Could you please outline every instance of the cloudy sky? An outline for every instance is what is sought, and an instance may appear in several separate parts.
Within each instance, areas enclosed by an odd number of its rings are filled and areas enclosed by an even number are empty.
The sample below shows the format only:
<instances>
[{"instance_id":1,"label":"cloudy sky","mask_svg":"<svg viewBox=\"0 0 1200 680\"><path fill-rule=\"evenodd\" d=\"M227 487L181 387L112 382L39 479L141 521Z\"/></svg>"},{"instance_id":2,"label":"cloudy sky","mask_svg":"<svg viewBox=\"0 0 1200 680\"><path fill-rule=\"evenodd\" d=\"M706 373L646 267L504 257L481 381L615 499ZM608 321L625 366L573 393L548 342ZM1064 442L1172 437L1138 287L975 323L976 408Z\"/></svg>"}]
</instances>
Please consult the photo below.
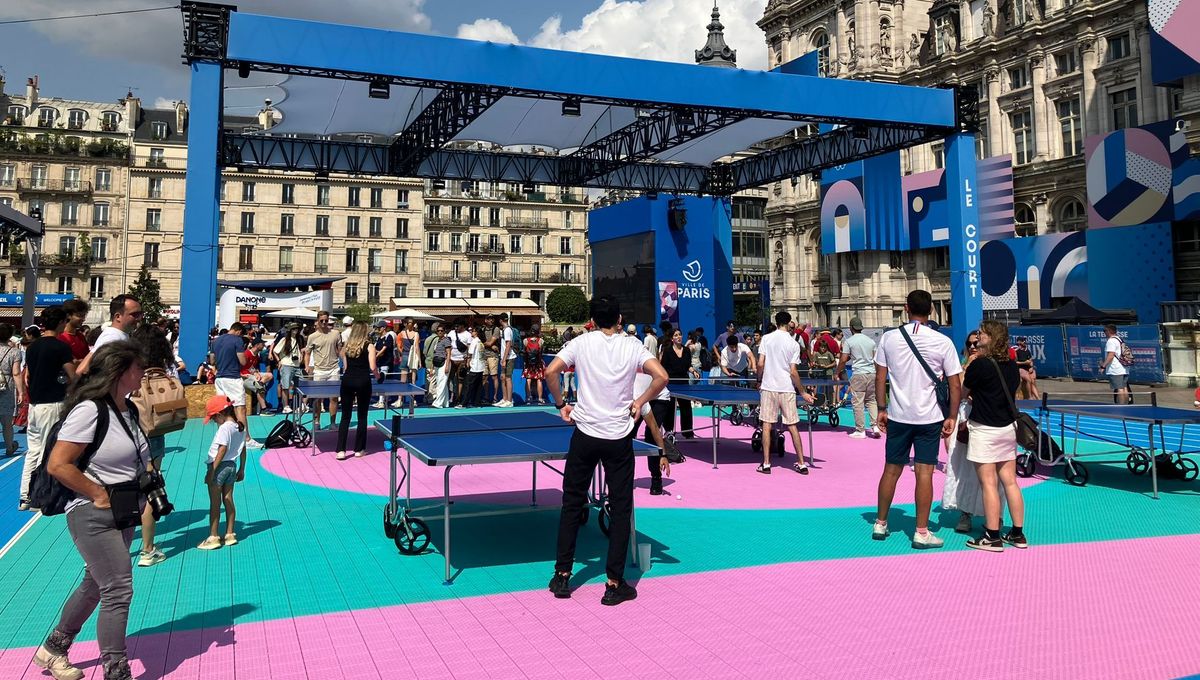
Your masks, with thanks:
<instances>
[{"instance_id":1,"label":"cloudy sky","mask_svg":"<svg viewBox=\"0 0 1200 680\"><path fill-rule=\"evenodd\" d=\"M389 0L236 0L241 11L532 45L547 48L606 53L661 60L693 62L693 51L704 44L712 0ZM39 75L43 95L95 101L116 101L130 88L149 106L187 97L188 74L179 57L182 50L182 22L179 10L7 25L4 21L167 6L172 2L149 0L0 0L0 63L11 91L22 91L26 77ZM767 0L722 0L720 4L728 44L736 50L742 68L765 68L766 50L762 33L756 26Z\"/></svg>"}]
</instances>

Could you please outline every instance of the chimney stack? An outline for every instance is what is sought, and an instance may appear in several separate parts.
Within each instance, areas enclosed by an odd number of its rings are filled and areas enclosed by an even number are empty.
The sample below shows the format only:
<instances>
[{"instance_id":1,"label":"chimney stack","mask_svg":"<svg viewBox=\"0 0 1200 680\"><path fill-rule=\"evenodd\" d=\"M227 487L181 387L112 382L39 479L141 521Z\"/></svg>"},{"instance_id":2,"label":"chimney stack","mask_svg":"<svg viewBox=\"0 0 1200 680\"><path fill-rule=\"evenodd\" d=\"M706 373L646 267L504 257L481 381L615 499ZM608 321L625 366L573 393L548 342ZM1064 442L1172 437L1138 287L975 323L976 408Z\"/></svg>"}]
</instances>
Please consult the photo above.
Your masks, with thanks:
<instances>
[{"instance_id":1,"label":"chimney stack","mask_svg":"<svg viewBox=\"0 0 1200 680\"><path fill-rule=\"evenodd\" d=\"M140 115L141 111L140 98L134 97L129 90L124 101L125 107L125 120L128 130L134 130L140 122Z\"/></svg>"},{"instance_id":2,"label":"chimney stack","mask_svg":"<svg viewBox=\"0 0 1200 680\"><path fill-rule=\"evenodd\" d=\"M176 134L182 134L187 130L188 116L188 108L185 102L181 100L175 103L176 119Z\"/></svg>"},{"instance_id":3,"label":"chimney stack","mask_svg":"<svg viewBox=\"0 0 1200 680\"><path fill-rule=\"evenodd\" d=\"M35 110L38 104L39 88L39 79L36 75L27 79L26 94L26 106L31 113Z\"/></svg>"},{"instance_id":4,"label":"chimney stack","mask_svg":"<svg viewBox=\"0 0 1200 680\"><path fill-rule=\"evenodd\" d=\"M6 81L5 80L3 74L0 74L0 96L4 96L4 89Z\"/></svg>"},{"instance_id":5,"label":"chimney stack","mask_svg":"<svg viewBox=\"0 0 1200 680\"><path fill-rule=\"evenodd\" d=\"M272 107L272 103L271 99L264 99L264 108L258 113L258 122L261 129L265 131L270 129L276 124L275 111Z\"/></svg>"}]
</instances>

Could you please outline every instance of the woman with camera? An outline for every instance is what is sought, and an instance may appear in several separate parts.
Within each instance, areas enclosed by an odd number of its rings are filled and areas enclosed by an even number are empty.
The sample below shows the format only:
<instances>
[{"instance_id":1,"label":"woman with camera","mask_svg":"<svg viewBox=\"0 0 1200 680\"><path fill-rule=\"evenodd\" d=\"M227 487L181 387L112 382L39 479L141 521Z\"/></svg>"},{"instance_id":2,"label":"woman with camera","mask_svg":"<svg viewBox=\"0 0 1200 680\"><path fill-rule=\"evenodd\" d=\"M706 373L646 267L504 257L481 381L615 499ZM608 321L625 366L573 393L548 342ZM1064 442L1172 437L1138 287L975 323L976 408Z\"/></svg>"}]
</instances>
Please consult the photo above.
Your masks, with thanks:
<instances>
[{"instance_id":1,"label":"woman with camera","mask_svg":"<svg viewBox=\"0 0 1200 680\"><path fill-rule=\"evenodd\" d=\"M34 656L34 663L60 680L84 678L84 673L70 664L67 653L76 635L99 604L97 630L104 680L128 680L133 677L127 660L126 627L133 591L132 567L129 550L148 488L161 495L161 476L147 474L148 444L135 414L126 404L126 396L140 388L146 362L137 344L119 340L103 346L93 353L89 372L73 385L64 405L65 416L47 463L47 472L77 495L66 506L66 521L70 535L85 564L83 581L65 603L58 623ZM89 460L80 461L88 449L94 449Z\"/></svg>"},{"instance_id":2,"label":"woman with camera","mask_svg":"<svg viewBox=\"0 0 1200 680\"><path fill-rule=\"evenodd\" d=\"M302 373L304 368L301 359L305 345L305 340L300 323L292 323L287 326L286 333L279 336L272 345L270 352L270 359L279 365L279 374L278 391L279 403L283 406L282 413L287 414L292 413L292 407L293 389L295 382Z\"/></svg>"}]
</instances>

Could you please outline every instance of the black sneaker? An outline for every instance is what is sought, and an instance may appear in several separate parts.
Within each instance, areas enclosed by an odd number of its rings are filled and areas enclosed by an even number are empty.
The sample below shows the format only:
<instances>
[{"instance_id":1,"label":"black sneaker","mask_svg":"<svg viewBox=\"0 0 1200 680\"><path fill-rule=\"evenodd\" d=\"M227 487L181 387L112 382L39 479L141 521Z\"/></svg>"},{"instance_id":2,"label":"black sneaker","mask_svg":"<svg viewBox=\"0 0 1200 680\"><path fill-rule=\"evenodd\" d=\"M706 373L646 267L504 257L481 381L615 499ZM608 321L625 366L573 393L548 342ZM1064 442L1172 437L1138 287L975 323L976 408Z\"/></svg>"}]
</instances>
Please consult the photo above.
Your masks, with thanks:
<instances>
[{"instance_id":1,"label":"black sneaker","mask_svg":"<svg viewBox=\"0 0 1200 680\"><path fill-rule=\"evenodd\" d=\"M621 604L623 602L636 599L637 593L635 588L622 580L616 585L607 584L605 592L601 600L601 604L607 606L613 606Z\"/></svg>"},{"instance_id":2,"label":"black sneaker","mask_svg":"<svg viewBox=\"0 0 1200 680\"><path fill-rule=\"evenodd\" d=\"M1015 536L1011 531L1002 536L1001 541L1019 549L1025 549L1028 547L1028 543L1027 539L1023 533L1019 536Z\"/></svg>"},{"instance_id":3,"label":"black sneaker","mask_svg":"<svg viewBox=\"0 0 1200 680\"><path fill-rule=\"evenodd\" d=\"M570 575L564 575L556 572L549 583L549 589L557 599L568 599L571 595L571 591L569 583Z\"/></svg>"},{"instance_id":4,"label":"black sneaker","mask_svg":"<svg viewBox=\"0 0 1200 680\"><path fill-rule=\"evenodd\" d=\"M1003 543L1001 539L997 538L990 538L984 535L971 539L966 542L967 547L975 549L993 552L1003 552Z\"/></svg>"},{"instance_id":5,"label":"black sneaker","mask_svg":"<svg viewBox=\"0 0 1200 680\"><path fill-rule=\"evenodd\" d=\"M664 493L661 479L655 479L657 480L652 480L649 493L656 496L665 494Z\"/></svg>"}]
</instances>

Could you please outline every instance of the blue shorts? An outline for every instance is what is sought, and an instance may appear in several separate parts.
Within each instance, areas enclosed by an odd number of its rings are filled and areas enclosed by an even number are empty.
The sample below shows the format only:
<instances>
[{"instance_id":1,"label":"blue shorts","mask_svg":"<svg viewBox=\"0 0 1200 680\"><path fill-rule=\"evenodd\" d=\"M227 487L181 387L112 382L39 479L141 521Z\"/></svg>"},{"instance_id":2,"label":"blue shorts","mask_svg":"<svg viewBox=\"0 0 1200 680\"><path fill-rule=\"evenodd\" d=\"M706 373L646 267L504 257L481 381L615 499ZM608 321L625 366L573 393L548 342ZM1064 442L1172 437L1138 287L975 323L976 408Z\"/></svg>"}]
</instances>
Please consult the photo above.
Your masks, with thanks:
<instances>
[{"instance_id":1,"label":"blue shorts","mask_svg":"<svg viewBox=\"0 0 1200 680\"><path fill-rule=\"evenodd\" d=\"M1109 374L1107 376L1111 389L1114 390L1127 389L1128 385L1128 374L1115 375Z\"/></svg>"},{"instance_id":2,"label":"blue shorts","mask_svg":"<svg viewBox=\"0 0 1200 680\"><path fill-rule=\"evenodd\" d=\"M937 465L941 438L942 422L917 425L909 424L888 420L886 429L885 458L887 464L900 465L907 465L909 461L909 451L913 452L916 464Z\"/></svg>"},{"instance_id":3,"label":"blue shorts","mask_svg":"<svg viewBox=\"0 0 1200 680\"><path fill-rule=\"evenodd\" d=\"M219 463L213 475L213 482L217 487L231 486L235 483L237 472L237 466L235 462L230 460L226 460Z\"/></svg>"}]
</instances>

